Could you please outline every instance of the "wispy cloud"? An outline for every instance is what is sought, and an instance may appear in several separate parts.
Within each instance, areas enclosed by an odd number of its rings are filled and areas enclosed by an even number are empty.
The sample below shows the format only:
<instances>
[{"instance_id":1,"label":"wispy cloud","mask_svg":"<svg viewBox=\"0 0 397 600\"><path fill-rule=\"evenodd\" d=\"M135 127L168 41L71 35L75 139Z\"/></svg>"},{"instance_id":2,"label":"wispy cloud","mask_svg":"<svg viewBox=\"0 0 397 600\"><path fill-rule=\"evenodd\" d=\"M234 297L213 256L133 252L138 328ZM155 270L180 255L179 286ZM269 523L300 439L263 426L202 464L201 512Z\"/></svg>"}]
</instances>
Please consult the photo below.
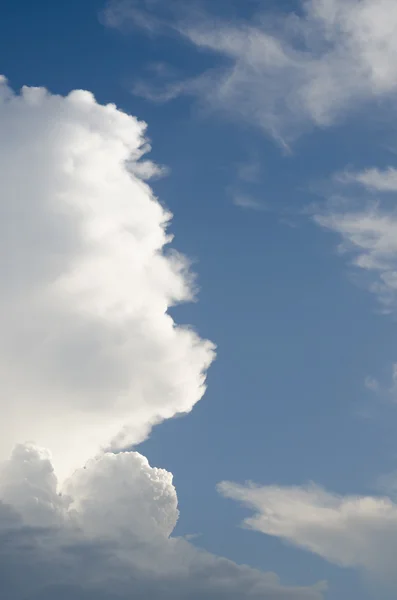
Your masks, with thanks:
<instances>
[{"instance_id":1,"label":"wispy cloud","mask_svg":"<svg viewBox=\"0 0 397 600\"><path fill-rule=\"evenodd\" d=\"M367 389L373 392L379 397L384 398L388 401L397 402L397 363L394 363L391 368L391 376L389 376L386 382L382 381L373 377L369 376L365 378L364 384Z\"/></svg>"},{"instance_id":2,"label":"wispy cloud","mask_svg":"<svg viewBox=\"0 0 397 600\"><path fill-rule=\"evenodd\" d=\"M259 201L255 198L247 194L236 192L232 194L233 204L241 208L254 210L259 211L267 211L269 210L268 206L264 203Z\"/></svg>"},{"instance_id":3,"label":"wispy cloud","mask_svg":"<svg viewBox=\"0 0 397 600\"><path fill-rule=\"evenodd\" d=\"M343 194L330 199L324 210L317 211L313 216L314 221L319 225L337 234L341 240L339 247L340 253L351 257L351 264L369 275L369 289L377 295L385 312L394 313L397 308L397 212L383 196L386 192L394 192L394 184L395 169L390 167L384 170L370 168L361 172L347 172L334 176L333 180L345 186ZM361 186L361 191L353 193L349 187L352 183ZM375 201L372 195L373 191L378 193Z\"/></svg>"},{"instance_id":4,"label":"wispy cloud","mask_svg":"<svg viewBox=\"0 0 397 600\"><path fill-rule=\"evenodd\" d=\"M343 496L331 493L316 485L283 487L277 486L256 486L252 484L242 485L223 481L219 486L219 490L222 495L235 500L254 511L254 515L244 520L245 526L271 536L277 537L320 556L332 563L345 567L353 567L363 569L379 577L379 581L396 583L395 566L395 557L397 550L397 503L389 496Z\"/></svg>"},{"instance_id":5,"label":"wispy cloud","mask_svg":"<svg viewBox=\"0 0 397 600\"><path fill-rule=\"evenodd\" d=\"M397 169L393 167L389 167L383 170L376 168L369 168L362 171L346 171L335 176L336 180L342 183L355 183L363 186L370 190L384 192L397 192Z\"/></svg>"},{"instance_id":6,"label":"wispy cloud","mask_svg":"<svg viewBox=\"0 0 397 600\"><path fill-rule=\"evenodd\" d=\"M240 163L237 167L237 176L240 181L245 182L251 184L259 183L261 181L263 168L258 160L251 160L251 161Z\"/></svg>"},{"instance_id":7,"label":"wispy cloud","mask_svg":"<svg viewBox=\"0 0 397 600\"><path fill-rule=\"evenodd\" d=\"M244 119L268 132L285 145L304 129L311 126L326 127L342 117L348 111L361 107L367 102L394 97L397 91L397 43L395 33L397 25L397 6L394 0L302 0L300 13L283 13L273 14L268 11L253 13L248 20L229 18L207 13L203 8L190 10L182 2L171 2L164 12L164 6L156 2L139 3L139 12L136 1L112 1L109 6L109 15L116 14L117 18L110 16L108 21L113 27L132 22L137 26L145 18L157 23L158 32L170 31L187 39L195 46L213 53L215 58L221 59L222 65L215 61L213 69L204 73L196 82L194 92L213 109L231 117ZM182 85L179 92L185 92Z\"/></svg>"}]
</instances>

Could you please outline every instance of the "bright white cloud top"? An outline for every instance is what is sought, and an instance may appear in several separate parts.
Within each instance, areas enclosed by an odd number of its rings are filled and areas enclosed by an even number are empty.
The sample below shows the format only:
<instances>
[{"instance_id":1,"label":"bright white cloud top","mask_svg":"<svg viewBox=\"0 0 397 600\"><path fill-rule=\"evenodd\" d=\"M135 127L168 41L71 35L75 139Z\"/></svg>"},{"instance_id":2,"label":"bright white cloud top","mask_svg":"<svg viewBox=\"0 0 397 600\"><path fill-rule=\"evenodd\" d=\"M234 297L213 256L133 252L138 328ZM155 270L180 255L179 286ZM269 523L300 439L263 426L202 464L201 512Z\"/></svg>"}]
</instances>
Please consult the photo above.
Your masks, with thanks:
<instances>
[{"instance_id":1,"label":"bright white cloud top","mask_svg":"<svg viewBox=\"0 0 397 600\"><path fill-rule=\"evenodd\" d=\"M205 391L205 373L214 356L214 345L198 337L190 328L177 326L166 312L169 306L192 298L192 279L183 256L164 250L170 239L165 230L170 217L137 173L155 171L149 162L139 161L148 147L144 137L145 125L111 105L100 106L89 92L75 91L64 98L36 88L25 88L16 96L3 79L0 94L0 139L1 280L0 405L3 414L0 458L7 458L15 443L31 440L51 449L58 474L63 477L106 446L123 447L143 441L153 425L178 413L189 412Z\"/></svg>"}]
</instances>

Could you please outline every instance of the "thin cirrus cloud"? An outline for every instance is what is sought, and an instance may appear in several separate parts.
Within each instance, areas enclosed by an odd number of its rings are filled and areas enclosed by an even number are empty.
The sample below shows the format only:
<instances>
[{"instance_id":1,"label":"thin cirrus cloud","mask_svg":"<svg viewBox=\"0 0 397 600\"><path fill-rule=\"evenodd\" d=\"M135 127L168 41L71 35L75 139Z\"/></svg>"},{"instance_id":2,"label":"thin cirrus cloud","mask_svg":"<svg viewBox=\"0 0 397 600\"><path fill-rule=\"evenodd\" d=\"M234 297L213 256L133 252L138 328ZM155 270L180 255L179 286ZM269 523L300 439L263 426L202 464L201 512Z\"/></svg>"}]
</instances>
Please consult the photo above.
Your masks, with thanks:
<instances>
[{"instance_id":1,"label":"thin cirrus cloud","mask_svg":"<svg viewBox=\"0 0 397 600\"><path fill-rule=\"evenodd\" d=\"M191 409L204 393L206 371L214 357L214 344L200 338L192 329L176 325L166 311L170 305L193 297L194 285L185 257L164 248L172 240L166 230L170 217L143 179L159 173L155 166L141 158L148 147L144 137L145 125L111 105L101 106L90 93L79 90L65 97L53 95L41 88L24 88L16 95L2 77L0 91L0 209L1 279L0 405L2 416L0 447L0 588L4 596L17 600L67 600L125 600L149 598L300 600L323 600L324 584L303 587L282 585L275 574L253 570L195 548L189 541L171 537L178 518L177 497L170 472L150 466L146 458L135 451L119 451L146 438L155 424Z\"/></svg>"},{"instance_id":2,"label":"thin cirrus cloud","mask_svg":"<svg viewBox=\"0 0 397 600\"><path fill-rule=\"evenodd\" d=\"M390 206L390 194L397 191L395 168L390 167L387 169L369 168L360 172L346 172L335 176L333 180L344 186L343 195L336 200L331 199L324 210L316 212L313 216L314 221L320 226L338 235L341 241L339 247L341 253L350 256L352 265L368 274L368 287L377 296L385 313L395 313L397 306L397 215L394 206ZM359 188L359 193L351 190L351 184ZM376 195L375 201L373 195L374 191Z\"/></svg>"},{"instance_id":3,"label":"thin cirrus cloud","mask_svg":"<svg viewBox=\"0 0 397 600\"><path fill-rule=\"evenodd\" d=\"M255 198L249 194L237 192L232 193L232 200L234 205L241 208L246 209L257 211L268 211L268 206L264 203L259 201Z\"/></svg>"},{"instance_id":4,"label":"thin cirrus cloud","mask_svg":"<svg viewBox=\"0 0 397 600\"><path fill-rule=\"evenodd\" d=\"M336 179L343 183L354 183L362 185L369 190L384 192L397 192L397 169L393 167L388 167L387 169L371 168L366 169L360 172L348 171L336 175Z\"/></svg>"},{"instance_id":5,"label":"thin cirrus cloud","mask_svg":"<svg viewBox=\"0 0 397 600\"><path fill-rule=\"evenodd\" d=\"M246 119L286 145L307 127L331 125L349 111L356 111L371 101L381 102L395 97L397 90L397 3L393 0L310 0L299 2L300 11L274 14L270 11L252 13L248 19L224 18L208 13L203 3L193 14L177 1L167 4L168 14L159 0L136 3L132 0L114 0L108 4L107 23L114 28L129 23L142 27L137 14L146 14L146 23L152 22L151 33L162 34L172 32L188 40L197 48L206 49L222 60L222 64L185 82L173 83L157 91L165 100L184 92L198 96L214 109ZM360 172L347 171L333 178L336 184L361 186L362 202L349 201L350 190L343 192L344 202L330 202L325 210L318 211L313 217L318 225L339 235L341 251L351 255L353 264L367 274L369 287L378 297L385 312L394 312L397 306L397 213L378 196L374 199L373 194L397 192L397 169L390 167L386 169L370 168ZM235 203L246 208L258 209L257 200L242 194L236 196ZM146 82L139 92L156 93Z\"/></svg>"},{"instance_id":6,"label":"thin cirrus cloud","mask_svg":"<svg viewBox=\"0 0 397 600\"><path fill-rule=\"evenodd\" d=\"M153 34L178 34L198 48L212 52L223 63L184 82L172 82L159 88L140 82L134 91L151 99L168 100L185 93L198 97L213 109L249 121L272 135L285 145L303 130L312 126L327 127L351 109L356 109L369 101L392 98L397 91L397 43L395 33L397 25L397 6L394 0L303 0L296 13L272 13L268 11L253 13L248 20L211 14L203 7L190 10L182 2L172 2L165 5L157 1L114 0L109 3L104 20L111 27L120 28L130 23Z\"/></svg>"}]
</instances>

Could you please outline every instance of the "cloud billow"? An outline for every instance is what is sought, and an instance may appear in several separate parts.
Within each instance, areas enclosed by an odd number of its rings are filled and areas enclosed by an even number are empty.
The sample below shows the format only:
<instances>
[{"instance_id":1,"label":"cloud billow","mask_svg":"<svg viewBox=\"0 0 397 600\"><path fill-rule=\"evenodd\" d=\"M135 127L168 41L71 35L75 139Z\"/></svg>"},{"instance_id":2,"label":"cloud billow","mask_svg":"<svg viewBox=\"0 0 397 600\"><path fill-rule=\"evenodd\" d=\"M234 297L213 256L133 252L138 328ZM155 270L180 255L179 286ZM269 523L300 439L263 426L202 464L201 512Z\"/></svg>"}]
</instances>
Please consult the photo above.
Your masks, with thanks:
<instances>
[{"instance_id":1,"label":"cloud billow","mask_svg":"<svg viewBox=\"0 0 397 600\"><path fill-rule=\"evenodd\" d=\"M16 96L3 80L0 93L0 125L2 133L0 144L1 278L0 404L3 415L3 434L0 443L0 458L6 458L16 442L31 440L50 448L59 475L64 476L105 446L122 447L142 442L153 425L178 413L189 412L204 393L206 371L214 356L214 345L200 338L192 329L176 325L167 313L167 307L192 298L192 280L185 257L164 250L171 238L166 231L170 216L134 171L147 147L144 137L145 125L111 105L100 106L89 92L74 91L65 98L51 95L43 89L25 88Z\"/></svg>"},{"instance_id":2,"label":"cloud billow","mask_svg":"<svg viewBox=\"0 0 397 600\"><path fill-rule=\"evenodd\" d=\"M180 413L188 413L204 394L206 371L214 357L214 344L199 337L191 328L178 326L167 312L170 306L193 298L194 283L185 257L165 249L171 238L167 232L170 214L162 207L144 180L159 170L141 157L149 149L144 137L145 125L112 105L100 106L89 92L77 90L62 98L40 88L24 88L16 95L3 77L0 82L0 327L0 408L2 415L0 453L0 591L8 600L67 600L127 600L143 598L305 600L321 600L324 586L284 587L274 574L257 571L201 551L185 540L171 537L178 518L177 497L170 472L152 467L140 453L126 450L147 438L153 426Z\"/></svg>"},{"instance_id":3,"label":"cloud billow","mask_svg":"<svg viewBox=\"0 0 397 600\"><path fill-rule=\"evenodd\" d=\"M44 600L58 598L117 600L152 598L206 599L211 600L250 598L260 600L322 600L323 583L308 587L290 587L282 585L275 574L261 572L200 550L184 539L170 537L178 517L177 498L171 474L164 470L151 467L145 457L136 452L105 453L89 461L59 487L48 452L33 445L23 444L15 448L10 459L4 462L0 476L0 589L12 600Z\"/></svg>"}]
</instances>

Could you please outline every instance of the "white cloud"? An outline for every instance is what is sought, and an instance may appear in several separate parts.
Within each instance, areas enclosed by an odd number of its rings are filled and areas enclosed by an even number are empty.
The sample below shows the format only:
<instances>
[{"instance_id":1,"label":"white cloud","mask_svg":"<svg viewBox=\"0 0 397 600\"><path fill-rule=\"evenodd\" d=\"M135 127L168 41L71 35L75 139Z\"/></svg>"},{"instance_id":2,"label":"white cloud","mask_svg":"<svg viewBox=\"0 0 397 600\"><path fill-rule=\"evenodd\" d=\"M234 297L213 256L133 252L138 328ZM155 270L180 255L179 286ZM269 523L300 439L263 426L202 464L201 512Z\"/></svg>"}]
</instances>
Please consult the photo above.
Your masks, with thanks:
<instances>
[{"instance_id":1,"label":"white cloud","mask_svg":"<svg viewBox=\"0 0 397 600\"><path fill-rule=\"evenodd\" d=\"M262 202L260 202L248 194L237 192L233 193L233 204L241 208L254 210L259 211L264 211L268 210L267 205Z\"/></svg>"},{"instance_id":2,"label":"white cloud","mask_svg":"<svg viewBox=\"0 0 397 600\"><path fill-rule=\"evenodd\" d=\"M275 574L256 571L199 550L185 540L170 537L178 518L177 498L170 472L151 467L145 457L136 452L115 452L117 448L142 441L155 424L178 413L190 411L205 391L205 375L214 355L213 345L188 329L176 325L166 311L170 305L193 298L193 282L185 258L164 248L171 239L165 231L170 217L141 178L157 174L155 165L139 160L148 148L144 138L145 125L111 105L101 107L89 92L75 91L65 97L55 96L43 89L25 87L18 96L0 79L0 327L0 409L2 414L0 444L0 588L3 595L14 600L45 600L73 598L77 600L125 600L148 598L212 599L321 600L324 586L288 587L281 584ZM43 450L25 440L33 440L52 451Z\"/></svg>"},{"instance_id":3,"label":"white cloud","mask_svg":"<svg viewBox=\"0 0 397 600\"><path fill-rule=\"evenodd\" d=\"M254 15L247 20L226 19L207 14L203 11L190 15L183 3L174 2L167 5L172 15L164 13L164 6L158 2L137 3L133 1L113 0L108 9L108 25L115 27L131 22L152 32L163 33L173 29L200 48L208 49L223 59L226 65L207 72L186 86L177 87L172 83L172 94L164 90L160 95L164 101L180 93L194 93L205 99L212 108L247 120L269 132L281 141L287 142L308 125L329 126L347 110L354 109L366 102L394 96L397 90L397 6L394 0L302 0L300 12L274 15L268 11ZM146 85L147 96L154 96Z\"/></svg>"},{"instance_id":4,"label":"white cloud","mask_svg":"<svg viewBox=\"0 0 397 600\"><path fill-rule=\"evenodd\" d=\"M397 192L397 170L390 166L386 169L370 168L359 171L347 171L336 174L333 178L334 183L345 186L344 195L331 198L325 210L316 212L313 216L315 223L339 235L342 241L339 247L341 253L351 254L353 265L361 269L369 274L369 287L378 297L386 312L394 312L396 308L397 294L397 213L387 194ZM353 184L360 187L359 195L348 188ZM372 196L376 192L376 201Z\"/></svg>"},{"instance_id":5,"label":"white cloud","mask_svg":"<svg viewBox=\"0 0 397 600\"><path fill-rule=\"evenodd\" d=\"M166 312L170 305L191 299L193 283L185 257L164 250L171 237L165 232L170 216L139 177L156 174L156 167L139 159L149 149L144 137L145 125L111 105L100 106L89 92L75 90L66 97L55 96L40 88L25 88L16 96L3 79L0 89L0 327L0 408L2 415L2 434L0 438L0 459L7 457L16 443L32 440L50 449L61 478L109 444L120 447L142 441L154 424L183 412L188 412L203 395L206 370L213 358L213 344L200 339L191 329L177 326Z\"/></svg>"},{"instance_id":6,"label":"white cloud","mask_svg":"<svg viewBox=\"0 0 397 600\"><path fill-rule=\"evenodd\" d=\"M163 24L162 19L156 16L152 11L160 6L161 0L126 0L109 0L103 11L99 15L100 20L108 27L123 29L126 25L131 24L146 31L147 33L152 34L162 28Z\"/></svg>"},{"instance_id":7,"label":"white cloud","mask_svg":"<svg viewBox=\"0 0 397 600\"><path fill-rule=\"evenodd\" d=\"M178 516L176 495L171 475L164 470L152 468L144 457L134 452L104 455L88 462L85 468L76 471L63 487L61 496L57 491L56 478L46 452L31 446L17 446L11 458L4 466L1 478L0 501L0 588L7 597L16 600L49 600L55 597L60 599L73 597L77 600L127 600L143 598L174 598L198 600L204 598L211 600L251 598L265 600L321 600L324 586L302 587L284 587L274 574L260 572L198 550L186 540L169 537Z\"/></svg>"},{"instance_id":8,"label":"white cloud","mask_svg":"<svg viewBox=\"0 0 397 600\"><path fill-rule=\"evenodd\" d=\"M379 382L376 378L369 376L367 376L364 381L364 384L367 389L373 392L378 393L381 389L380 383Z\"/></svg>"},{"instance_id":9,"label":"white cloud","mask_svg":"<svg viewBox=\"0 0 397 600\"><path fill-rule=\"evenodd\" d=\"M341 496L330 493L317 486L295 487L240 485L224 481L218 488L224 496L234 499L253 510L255 514L243 522L247 527L278 538L312 552L335 564L345 567L354 567L366 570L382 578L395 579L395 558L397 550L397 505L390 497L360 496Z\"/></svg>"},{"instance_id":10,"label":"white cloud","mask_svg":"<svg viewBox=\"0 0 397 600\"><path fill-rule=\"evenodd\" d=\"M313 217L317 224L338 234L342 240L339 249L341 253L349 253L353 257L352 262L354 266L369 274L369 287L378 297L386 313L394 312L397 306L397 215L394 210L383 208L380 203L372 204L363 209L356 209L350 208L351 204L347 201L336 206L331 202L328 210Z\"/></svg>"},{"instance_id":11,"label":"white cloud","mask_svg":"<svg viewBox=\"0 0 397 600\"><path fill-rule=\"evenodd\" d=\"M365 379L364 384L367 389L381 397L385 397L395 401L397 394L397 363L393 363L391 369L391 376L387 383L388 384L382 383L377 379L368 375Z\"/></svg>"},{"instance_id":12,"label":"white cloud","mask_svg":"<svg viewBox=\"0 0 397 600\"><path fill-rule=\"evenodd\" d=\"M397 169L389 166L387 169L383 170L376 168L369 168L360 172L347 172L337 175L336 179L343 183L356 183L362 185L371 190L383 192L397 192Z\"/></svg>"}]
</instances>

